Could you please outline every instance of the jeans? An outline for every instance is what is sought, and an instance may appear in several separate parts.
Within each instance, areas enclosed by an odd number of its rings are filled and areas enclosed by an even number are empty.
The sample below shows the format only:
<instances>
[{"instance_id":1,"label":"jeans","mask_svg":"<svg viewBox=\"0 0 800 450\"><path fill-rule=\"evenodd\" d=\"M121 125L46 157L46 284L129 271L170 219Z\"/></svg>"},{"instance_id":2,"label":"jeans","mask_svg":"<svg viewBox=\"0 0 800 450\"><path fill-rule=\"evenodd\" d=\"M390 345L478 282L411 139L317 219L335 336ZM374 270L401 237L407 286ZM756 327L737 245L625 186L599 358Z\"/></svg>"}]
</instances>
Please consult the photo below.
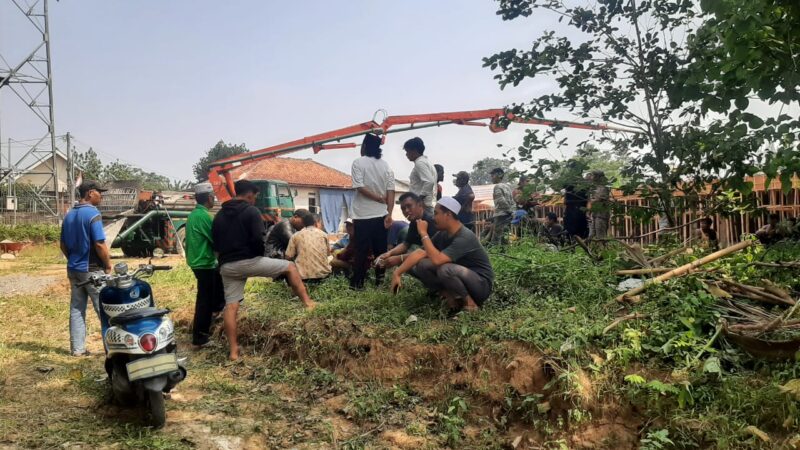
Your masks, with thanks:
<instances>
[{"instance_id":1,"label":"jeans","mask_svg":"<svg viewBox=\"0 0 800 450\"><path fill-rule=\"evenodd\" d=\"M99 316L99 296L100 288L90 284L78 287L77 284L87 281L91 275L102 275L104 272L78 272L68 270L68 276L71 286L70 317L70 349L73 354L82 354L86 352L85 344L87 328L86 319L86 312L88 300L91 300L95 313Z\"/></svg>"},{"instance_id":2,"label":"jeans","mask_svg":"<svg viewBox=\"0 0 800 450\"><path fill-rule=\"evenodd\" d=\"M388 236L383 217L368 219L358 219L354 220L355 244L355 260L353 270L353 275L350 281L350 287L357 289L363 288L364 282L368 269L367 261L370 254L377 256L386 252L388 248ZM384 269L376 268L376 285L382 281L385 271Z\"/></svg>"},{"instance_id":3,"label":"jeans","mask_svg":"<svg viewBox=\"0 0 800 450\"><path fill-rule=\"evenodd\" d=\"M480 306L492 293L492 284L472 270L454 263L447 263L437 267L430 259L424 258L409 273L419 279L429 290L436 291L445 290L451 294L457 299L463 299L469 296Z\"/></svg>"},{"instance_id":4,"label":"jeans","mask_svg":"<svg viewBox=\"0 0 800 450\"><path fill-rule=\"evenodd\" d=\"M197 291L192 333L192 341L193 345L202 345L208 342L210 335L210 330L212 322L212 315L223 310L225 305L225 300L222 279L218 269L192 269L197 281Z\"/></svg>"}]
</instances>

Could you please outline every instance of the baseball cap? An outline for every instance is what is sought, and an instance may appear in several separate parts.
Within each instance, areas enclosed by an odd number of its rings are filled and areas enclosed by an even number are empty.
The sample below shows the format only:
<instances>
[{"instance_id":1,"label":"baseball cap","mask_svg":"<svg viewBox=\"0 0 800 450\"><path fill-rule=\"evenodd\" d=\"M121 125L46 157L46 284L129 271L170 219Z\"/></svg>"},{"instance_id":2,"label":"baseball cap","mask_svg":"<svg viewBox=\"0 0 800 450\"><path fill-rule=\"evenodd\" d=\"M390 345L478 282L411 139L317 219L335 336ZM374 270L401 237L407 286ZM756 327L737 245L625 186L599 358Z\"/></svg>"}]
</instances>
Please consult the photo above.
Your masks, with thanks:
<instances>
[{"instance_id":1,"label":"baseball cap","mask_svg":"<svg viewBox=\"0 0 800 450\"><path fill-rule=\"evenodd\" d=\"M102 193L108 190L108 189L101 185L98 181L94 180L84 180L78 188L78 191L81 198L85 197L88 192L92 190L95 190Z\"/></svg>"},{"instance_id":2,"label":"baseball cap","mask_svg":"<svg viewBox=\"0 0 800 450\"><path fill-rule=\"evenodd\" d=\"M458 179L469 179L469 173L465 171L460 171L457 173L453 174L453 178L454 177Z\"/></svg>"},{"instance_id":3,"label":"baseball cap","mask_svg":"<svg viewBox=\"0 0 800 450\"><path fill-rule=\"evenodd\" d=\"M199 183L195 185L194 189L194 193L197 194L213 193L213 186L210 184L212 183L204 182L203 183Z\"/></svg>"},{"instance_id":4,"label":"baseball cap","mask_svg":"<svg viewBox=\"0 0 800 450\"><path fill-rule=\"evenodd\" d=\"M436 203L439 205L455 214L459 213L461 208L461 204L455 199L451 197L443 197Z\"/></svg>"}]
</instances>

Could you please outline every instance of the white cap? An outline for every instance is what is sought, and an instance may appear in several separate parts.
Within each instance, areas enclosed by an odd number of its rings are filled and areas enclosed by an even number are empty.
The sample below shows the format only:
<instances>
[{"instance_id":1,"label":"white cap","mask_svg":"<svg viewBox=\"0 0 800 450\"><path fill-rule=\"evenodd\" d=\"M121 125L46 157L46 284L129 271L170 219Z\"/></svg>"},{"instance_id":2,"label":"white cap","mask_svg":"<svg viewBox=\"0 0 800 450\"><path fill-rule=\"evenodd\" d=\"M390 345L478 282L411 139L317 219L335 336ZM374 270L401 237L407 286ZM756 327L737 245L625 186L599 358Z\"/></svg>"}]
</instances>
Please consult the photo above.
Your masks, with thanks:
<instances>
[{"instance_id":1,"label":"white cap","mask_svg":"<svg viewBox=\"0 0 800 450\"><path fill-rule=\"evenodd\" d=\"M199 183L195 185L194 190L195 194L213 193L213 186L210 184L212 183L204 182L203 183Z\"/></svg>"},{"instance_id":2,"label":"white cap","mask_svg":"<svg viewBox=\"0 0 800 450\"><path fill-rule=\"evenodd\" d=\"M345 221L346 224L353 224L353 219L351 218L347 218Z\"/></svg>"},{"instance_id":3,"label":"white cap","mask_svg":"<svg viewBox=\"0 0 800 450\"><path fill-rule=\"evenodd\" d=\"M451 197L442 197L437 203L437 204L450 211L457 215L460 211L461 205L457 200Z\"/></svg>"}]
</instances>

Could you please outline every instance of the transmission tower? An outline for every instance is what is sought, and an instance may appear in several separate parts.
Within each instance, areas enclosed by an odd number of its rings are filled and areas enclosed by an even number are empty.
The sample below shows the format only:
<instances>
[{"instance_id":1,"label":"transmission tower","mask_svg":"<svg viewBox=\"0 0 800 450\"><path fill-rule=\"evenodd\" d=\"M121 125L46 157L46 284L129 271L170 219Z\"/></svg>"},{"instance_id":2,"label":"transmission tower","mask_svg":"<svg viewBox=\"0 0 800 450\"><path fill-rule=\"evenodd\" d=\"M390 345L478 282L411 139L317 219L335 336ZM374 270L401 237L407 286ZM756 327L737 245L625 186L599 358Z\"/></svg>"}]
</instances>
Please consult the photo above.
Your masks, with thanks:
<instances>
[{"instance_id":1,"label":"transmission tower","mask_svg":"<svg viewBox=\"0 0 800 450\"><path fill-rule=\"evenodd\" d=\"M9 152L8 166L0 170L0 181L7 182L12 193L15 178L19 177L24 169L26 175L36 175L43 181L34 186L32 194L36 200L49 215L59 217L61 208L59 188L57 152L54 120L51 57L48 12L48 0L8 0L14 13L19 13L34 30L37 40L29 39L30 34L24 33L11 41L16 46L25 46L25 57L10 62L4 55L4 49L0 47L0 95L10 95L20 100L43 126L44 132L31 140L26 140L21 157L14 163ZM50 166L41 163L50 160Z\"/></svg>"}]
</instances>

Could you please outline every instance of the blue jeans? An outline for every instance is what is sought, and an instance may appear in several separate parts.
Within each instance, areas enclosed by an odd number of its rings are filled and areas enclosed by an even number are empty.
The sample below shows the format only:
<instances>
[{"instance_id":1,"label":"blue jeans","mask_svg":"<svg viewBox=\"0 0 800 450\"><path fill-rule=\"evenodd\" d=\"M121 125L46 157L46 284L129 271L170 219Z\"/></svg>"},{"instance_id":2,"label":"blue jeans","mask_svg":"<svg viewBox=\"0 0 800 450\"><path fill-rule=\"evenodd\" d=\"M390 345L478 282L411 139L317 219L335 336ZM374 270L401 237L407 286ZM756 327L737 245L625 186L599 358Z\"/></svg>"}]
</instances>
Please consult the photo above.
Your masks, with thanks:
<instances>
[{"instance_id":1,"label":"blue jeans","mask_svg":"<svg viewBox=\"0 0 800 450\"><path fill-rule=\"evenodd\" d=\"M95 274L102 275L102 272L77 272L68 270L68 277L71 287L70 316L70 345L71 353L76 354L81 354L85 352L85 343L87 326L86 323L86 312L88 300L91 299L92 305L99 319L99 293L100 289L91 284L79 287L76 284L87 281L91 275Z\"/></svg>"}]
</instances>

